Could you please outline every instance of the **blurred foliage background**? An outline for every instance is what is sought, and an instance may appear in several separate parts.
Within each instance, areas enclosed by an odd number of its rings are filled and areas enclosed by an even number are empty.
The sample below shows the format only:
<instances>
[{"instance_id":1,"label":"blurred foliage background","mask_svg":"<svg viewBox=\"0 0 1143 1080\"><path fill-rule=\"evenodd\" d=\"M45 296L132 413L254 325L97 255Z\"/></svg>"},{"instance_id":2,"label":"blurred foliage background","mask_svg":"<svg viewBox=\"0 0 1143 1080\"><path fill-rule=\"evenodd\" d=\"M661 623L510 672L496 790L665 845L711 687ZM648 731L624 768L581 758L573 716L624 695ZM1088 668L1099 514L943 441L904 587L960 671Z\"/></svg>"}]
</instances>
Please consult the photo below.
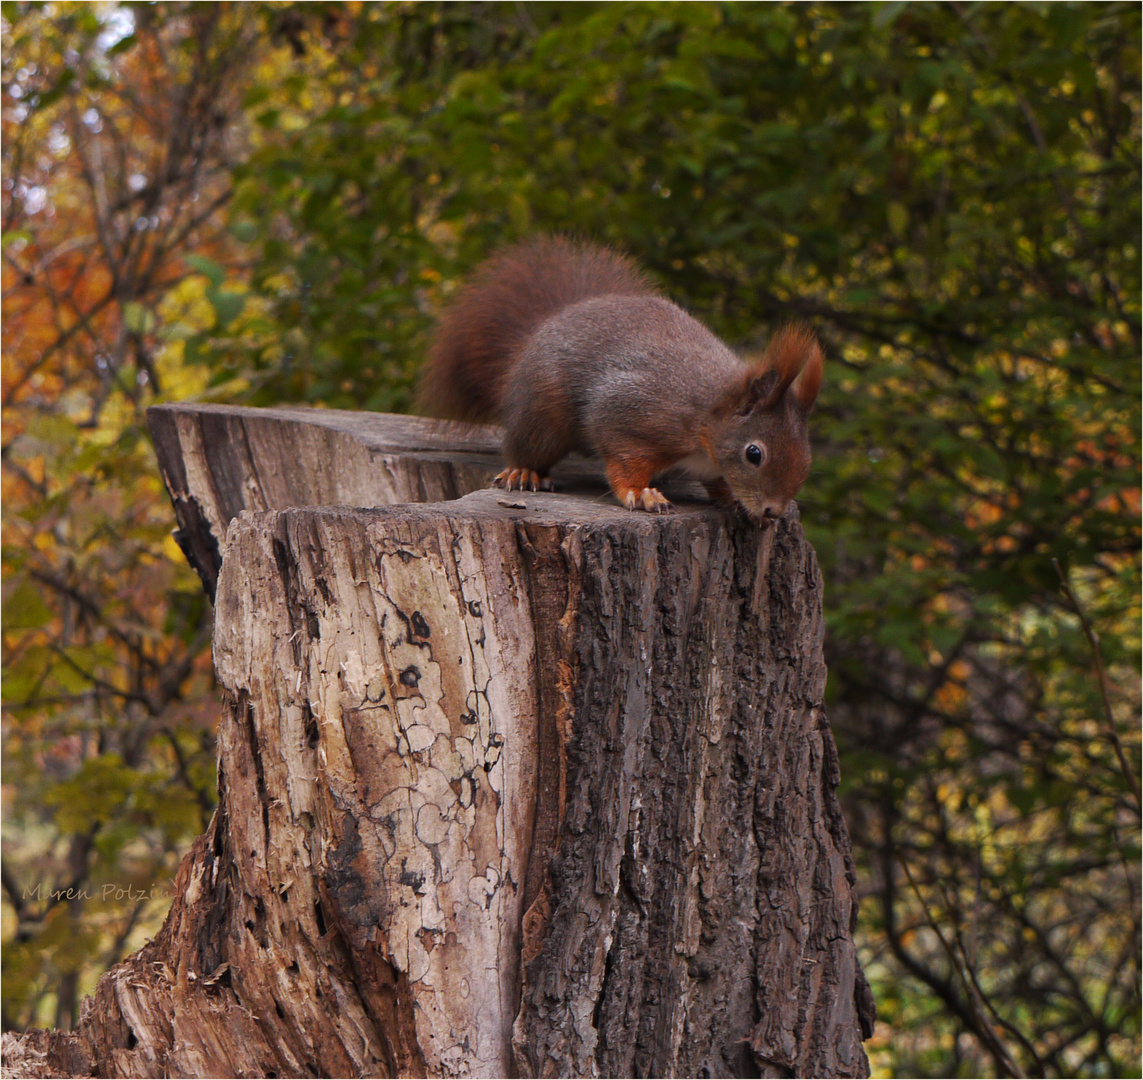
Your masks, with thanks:
<instances>
[{"instance_id":1,"label":"blurred foliage background","mask_svg":"<svg viewBox=\"0 0 1143 1080\"><path fill-rule=\"evenodd\" d=\"M179 854L207 822L215 801L209 604L169 535L173 522L143 425L148 403L185 399L405 410L435 315L472 266L501 243L539 231L563 230L609 242L638 257L674 298L747 352L791 316L811 320L827 345L828 375L815 425L816 465L800 502L827 581L829 711L843 755L843 789L859 864L861 954L881 1011L870 1057L877 1076L1140 1075L1139 551L1140 547L1140 5L1133 3L392 3L3 3L3 24L3 1028L71 1024L99 974L158 928Z\"/></svg>"}]
</instances>

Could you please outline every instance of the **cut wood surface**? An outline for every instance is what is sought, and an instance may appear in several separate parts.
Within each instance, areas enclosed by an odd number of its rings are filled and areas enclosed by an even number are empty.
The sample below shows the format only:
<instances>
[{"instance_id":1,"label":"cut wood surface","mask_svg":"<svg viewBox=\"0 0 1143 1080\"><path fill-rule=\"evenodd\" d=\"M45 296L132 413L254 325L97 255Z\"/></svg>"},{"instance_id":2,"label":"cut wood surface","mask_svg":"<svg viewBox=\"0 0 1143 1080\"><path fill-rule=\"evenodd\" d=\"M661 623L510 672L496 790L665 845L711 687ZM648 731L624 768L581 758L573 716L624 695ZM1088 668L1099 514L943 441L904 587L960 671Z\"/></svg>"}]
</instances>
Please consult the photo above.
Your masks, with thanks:
<instances>
[{"instance_id":1,"label":"cut wood surface","mask_svg":"<svg viewBox=\"0 0 1143 1080\"><path fill-rule=\"evenodd\" d=\"M179 527L176 537L213 598L227 525L241 511L324 505L374 506L451 500L485 487L502 465L499 428L455 423L414 416L303 408L252 409L230 405L154 405L147 413L160 470L172 498ZM553 474L562 487L605 486L600 468L573 454Z\"/></svg>"},{"instance_id":2,"label":"cut wood surface","mask_svg":"<svg viewBox=\"0 0 1143 1080\"><path fill-rule=\"evenodd\" d=\"M162 421L197 458L180 473L171 447L158 451L176 505L198 506L199 519L180 519L186 545L221 536L213 657L225 700L219 732L219 810L180 868L171 915L155 940L103 977L74 1035L5 1037L5 1065L12 1075L187 1076L845 1076L869 1074L861 1038L872 1030L873 1005L852 944L855 904L849 842L836 796L837 756L823 708L821 576L794 511L766 533L706 504L683 504L664 518L621 510L578 464L588 496L477 491L446 502L366 507L305 505L333 492L392 491L441 453L436 493L482 484L497 466L492 429L465 445L465 473L439 445L339 450L351 423L315 435L311 412L226 410L227 443L194 442L204 413L170 406ZM325 476L298 493L277 477L310 467ZM335 475L338 469L378 471L378 455L391 455L382 480ZM390 434L409 418L362 417Z\"/></svg>"}]
</instances>

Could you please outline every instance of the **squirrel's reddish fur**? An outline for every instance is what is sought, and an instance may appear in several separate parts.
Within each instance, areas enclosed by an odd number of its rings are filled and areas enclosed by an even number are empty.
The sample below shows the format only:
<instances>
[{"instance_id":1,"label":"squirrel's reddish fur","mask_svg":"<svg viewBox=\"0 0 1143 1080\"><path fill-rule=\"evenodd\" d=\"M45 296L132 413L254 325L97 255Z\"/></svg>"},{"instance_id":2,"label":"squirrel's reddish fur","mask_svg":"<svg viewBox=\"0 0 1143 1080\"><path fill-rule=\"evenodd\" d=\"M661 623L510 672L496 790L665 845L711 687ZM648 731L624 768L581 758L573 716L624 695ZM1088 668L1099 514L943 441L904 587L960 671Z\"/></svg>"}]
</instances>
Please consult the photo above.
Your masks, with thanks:
<instances>
[{"instance_id":1,"label":"squirrel's reddish fur","mask_svg":"<svg viewBox=\"0 0 1143 1080\"><path fill-rule=\"evenodd\" d=\"M420 386L420 401L425 410L452 419L476 422L499 421L503 377L532 331L549 316L581 300L600 295L655 295L653 287L630 259L610 249L557 236L535 238L506 249L482 263L441 317Z\"/></svg>"},{"instance_id":2,"label":"squirrel's reddish fur","mask_svg":"<svg viewBox=\"0 0 1143 1080\"><path fill-rule=\"evenodd\" d=\"M756 520L780 516L808 474L810 455L806 422L822 381L822 353L813 332L803 326L786 327L774 336L760 365L746 364L697 321L661 296L628 258L604 247L557 237L537 239L511 247L482 265L442 318L422 382L421 399L434 413L462 420L500 421L505 427L505 452L509 466L495 481L502 487L548 487L547 471L572 449L602 455L613 490L627 507L661 511L670 504L651 485L653 475L678 464L702 480L720 500L731 496Z\"/></svg>"}]
</instances>

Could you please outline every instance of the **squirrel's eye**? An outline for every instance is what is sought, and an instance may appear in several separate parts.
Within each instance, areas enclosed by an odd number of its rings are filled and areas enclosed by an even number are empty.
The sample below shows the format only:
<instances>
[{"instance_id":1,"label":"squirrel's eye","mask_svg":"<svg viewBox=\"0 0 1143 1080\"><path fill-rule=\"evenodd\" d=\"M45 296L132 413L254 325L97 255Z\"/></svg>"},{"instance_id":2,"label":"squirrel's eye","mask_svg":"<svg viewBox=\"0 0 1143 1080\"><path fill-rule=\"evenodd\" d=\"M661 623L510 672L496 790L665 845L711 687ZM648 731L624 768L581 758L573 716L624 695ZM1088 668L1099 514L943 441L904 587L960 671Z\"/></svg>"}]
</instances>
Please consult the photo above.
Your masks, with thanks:
<instances>
[{"instance_id":1,"label":"squirrel's eye","mask_svg":"<svg viewBox=\"0 0 1143 1080\"><path fill-rule=\"evenodd\" d=\"M765 449L756 444L749 444L745 450L745 457L748 462L755 466L760 466L765 459L766 455Z\"/></svg>"}]
</instances>

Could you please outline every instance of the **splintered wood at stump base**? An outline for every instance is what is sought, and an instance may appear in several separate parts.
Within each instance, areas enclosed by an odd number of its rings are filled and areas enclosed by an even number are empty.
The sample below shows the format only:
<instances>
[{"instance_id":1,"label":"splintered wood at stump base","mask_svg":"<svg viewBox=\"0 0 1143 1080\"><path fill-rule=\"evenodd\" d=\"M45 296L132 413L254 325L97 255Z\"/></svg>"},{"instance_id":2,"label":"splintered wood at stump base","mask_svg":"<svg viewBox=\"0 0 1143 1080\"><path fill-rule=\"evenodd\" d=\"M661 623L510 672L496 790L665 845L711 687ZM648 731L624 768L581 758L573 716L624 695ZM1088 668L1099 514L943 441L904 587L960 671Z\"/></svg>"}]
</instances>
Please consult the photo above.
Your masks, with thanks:
<instances>
[{"instance_id":1,"label":"splintered wood at stump base","mask_svg":"<svg viewBox=\"0 0 1143 1080\"><path fill-rule=\"evenodd\" d=\"M872 1002L852 944L855 903L849 842L836 797L837 755L822 708L821 575L794 513L764 534L709 506L684 507L669 517L633 514L602 499L480 491L453 502L358 511L342 507L238 511L224 542L216 590L215 666L226 697L219 734L219 810L180 868L174 906L157 939L107 974L84 1006L78 1033L32 1033L5 1041L5 1058L46 1077L66 1059L79 1075L119 1076L668 1075L868 1075L861 1039L872 1030ZM290 456L249 443L271 418L242 409L225 418L244 433L187 468L178 491L205 508L199 551L228 520L209 477L227 475L246 500L264 502L274 483L242 472ZM273 431L279 448L304 421L286 416Z\"/></svg>"}]
</instances>

